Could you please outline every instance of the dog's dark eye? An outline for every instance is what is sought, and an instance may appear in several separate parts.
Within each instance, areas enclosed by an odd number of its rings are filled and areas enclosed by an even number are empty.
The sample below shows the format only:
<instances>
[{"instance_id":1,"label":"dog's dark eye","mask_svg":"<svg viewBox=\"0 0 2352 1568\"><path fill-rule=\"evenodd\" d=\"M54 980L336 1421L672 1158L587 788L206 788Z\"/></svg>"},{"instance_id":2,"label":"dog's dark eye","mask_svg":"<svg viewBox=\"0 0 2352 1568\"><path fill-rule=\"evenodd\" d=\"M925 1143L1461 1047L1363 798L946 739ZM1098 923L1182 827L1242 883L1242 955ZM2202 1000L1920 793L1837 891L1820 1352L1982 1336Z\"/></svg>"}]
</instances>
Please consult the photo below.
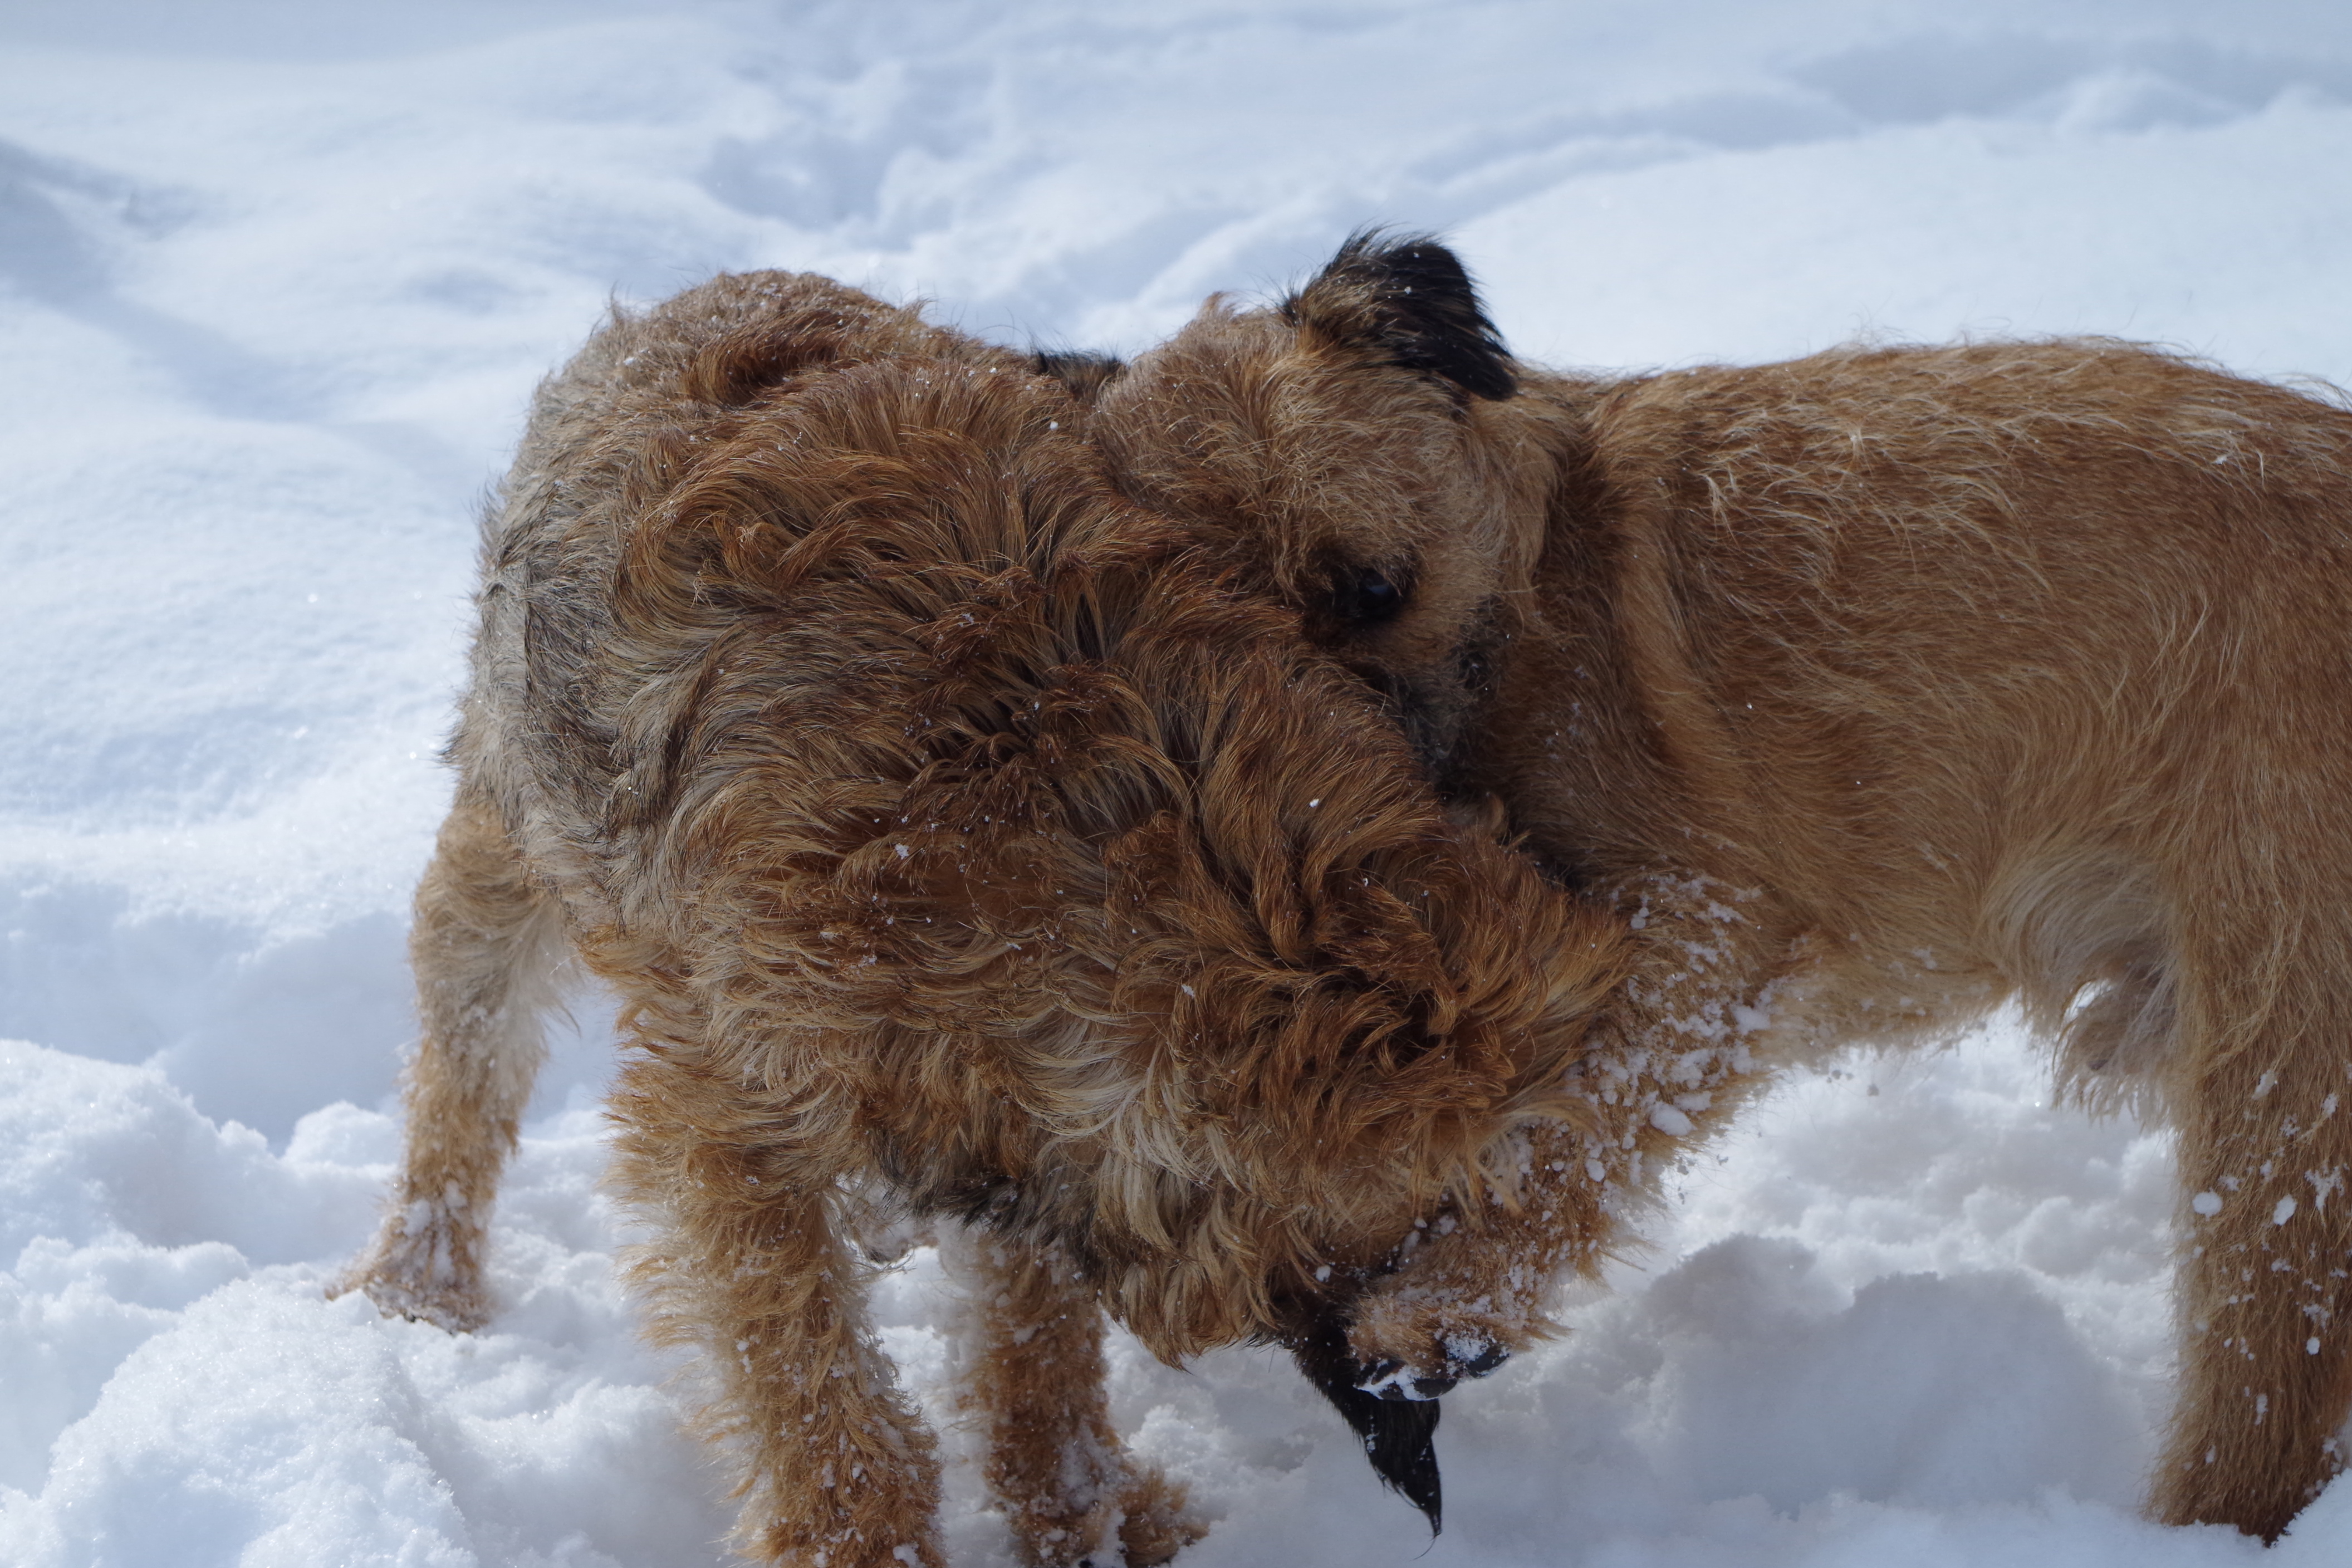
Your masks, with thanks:
<instances>
[{"instance_id":1,"label":"dog's dark eye","mask_svg":"<svg viewBox=\"0 0 2352 1568\"><path fill-rule=\"evenodd\" d=\"M1333 587L1332 611L1342 622L1354 625L1373 625L1391 618L1404 606L1405 589L1378 568L1365 568L1342 575Z\"/></svg>"}]
</instances>

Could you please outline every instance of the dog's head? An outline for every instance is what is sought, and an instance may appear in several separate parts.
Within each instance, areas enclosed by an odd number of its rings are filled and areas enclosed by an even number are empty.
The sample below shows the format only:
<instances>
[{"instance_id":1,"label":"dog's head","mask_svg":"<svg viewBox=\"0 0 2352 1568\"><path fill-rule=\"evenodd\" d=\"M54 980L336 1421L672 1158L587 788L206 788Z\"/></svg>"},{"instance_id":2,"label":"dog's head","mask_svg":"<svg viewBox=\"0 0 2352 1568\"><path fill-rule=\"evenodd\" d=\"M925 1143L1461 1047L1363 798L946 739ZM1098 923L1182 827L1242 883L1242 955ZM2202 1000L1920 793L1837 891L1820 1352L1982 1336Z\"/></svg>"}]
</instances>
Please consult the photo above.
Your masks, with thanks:
<instances>
[{"instance_id":1,"label":"dog's head","mask_svg":"<svg viewBox=\"0 0 2352 1568\"><path fill-rule=\"evenodd\" d=\"M1524 714L1532 731L1554 728L1507 682L1548 687L1541 667L1575 662L1538 608L1538 564L1560 565L1553 524L1566 499L1595 491L1579 418L1561 397L1577 384L1524 374L1505 350L1458 259L1434 240L1366 233L1351 237L1314 279L1269 308L1240 310L1215 298L1170 342L1114 370L1088 362L1070 384L1097 411L1094 431L1126 493L1224 556L1237 589L1293 630L1295 643L1353 674L1408 744L1423 781L1458 822L1526 831L1527 778L1547 787L1559 764L1542 733L1512 738L1498 713ZM1498 1345L1458 1360L1452 1332L1437 1363L1402 1344L1389 1350L1414 1358L1375 1384L1403 1404L1376 1401L1345 1331L1355 1308L1342 1300L1295 1344L1302 1368L1362 1436L1376 1470L1438 1520L1432 1394L1500 1361ZM1574 874L1579 857L1544 845L1547 871ZM1535 752L1533 768L1497 765L1511 752Z\"/></svg>"},{"instance_id":2,"label":"dog's head","mask_svg":"<svg viewBox=\"0 0 2352 1568\"><path fill-rule=\"evenodd\" d=\"M1443 789L1456 784L1462 744L1505 649L1525 630L1527 586L1541 550L1562 459L1558 418L1533 413L1517 395L1521 374L1496 337L1459 261L1433 239L1354 237L1316 278L1270 308L1239 310L1215 298L1176 336L1099 384L1097 432L1128 492L1198 531L1231 541L1256 594L1288 611L1306 642L1373 686L1410 738L1424 772Z\"/></svg>"},{"instance_id":3,"label":"dog's head","mask_svg":"<svg viewBox=\"0 0 2352 1568\"><path fill-rule=\"evenodd\" d=\"M1136 503L1114 486L1066 369L992 351L818 279L783 279L772 309L700 289L595 351L630 390L583 413L593 434L553 443L537 523L509 540L490 592L515 598L517 667L500 687L544 743L525 795L547 804L532 852L572 885L591 959L625 986L639 1037L772 1106L778 1176L826 1183L866 1169L913 1203L1067 1246L1119 1318L1168 1358L1255 1336L1299 1342L1450 1196L1515 1179L1513 1129L1570 1110L1560 1091L1588 1011L1615 972L1616 927L1549 885L1490 835L1451 821L1390 700L1353 669L1352 649L1501 612L1454 599L1420 552L1433 498L1398 494L1337 462L1297 482L1359 496L1385 521L1377 549L1321 538L1277 548ZM1466 401L1506 385L1499 358L1416 345L1407 310L1394 398L1421 440L1453 441ZM1350 307L1388 322L1395 304L1374 279ZM1275 394L1313 399L1325 381L1282 372ZM1287 595L1318 592L1327 621L1302 620ZM1410 595L1393 611L1379 602L1376 574ZM697 311L739 320L696 338ZM1480 548L1520 548L1505 524Z\"/></svg>"}]
</instances>

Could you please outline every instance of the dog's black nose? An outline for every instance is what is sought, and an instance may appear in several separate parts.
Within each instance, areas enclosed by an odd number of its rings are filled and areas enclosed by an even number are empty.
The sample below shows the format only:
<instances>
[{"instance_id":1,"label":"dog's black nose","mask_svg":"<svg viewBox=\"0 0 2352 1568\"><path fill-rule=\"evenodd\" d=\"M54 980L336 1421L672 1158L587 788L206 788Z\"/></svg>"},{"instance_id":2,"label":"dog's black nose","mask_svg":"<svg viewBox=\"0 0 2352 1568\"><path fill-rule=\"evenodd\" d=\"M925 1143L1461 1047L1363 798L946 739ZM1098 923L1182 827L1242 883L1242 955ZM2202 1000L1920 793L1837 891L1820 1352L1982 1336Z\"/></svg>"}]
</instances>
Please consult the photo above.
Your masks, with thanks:
<instances>
[{"instance_id":1,"label":"dog's black nose","mask_svg":"<svg viewBox=\"0 0 2352 1568\"><path fill-rule=\"evenodd\" d=\"M1448 1370L1462 1377L1483 1378L1499 1368L1508 1360L1510 1352L1502 1346L1487 1343L1464 1361L1449 1358Z\"/></svg>"},{"instance_id":2,"label":"dog's black nose","mask_svg":"<svg viewBox=\"0 0 2352 1568\"><path fill-rule=\"evenodd\" d=\"M1432 1374L1409 1373L1402 1362L1391 1360L1360 1366L1361 1376L1356 1385L1361 1391L1385 1401L1433 1401L1452 1391L1462 1378L1480 1378L1491 1373L1508 1360L1509 1352L1501 1346L1481 1342L1475 1345L1453 1346L1439 1372Z\"/></svg>"}]
</instances>

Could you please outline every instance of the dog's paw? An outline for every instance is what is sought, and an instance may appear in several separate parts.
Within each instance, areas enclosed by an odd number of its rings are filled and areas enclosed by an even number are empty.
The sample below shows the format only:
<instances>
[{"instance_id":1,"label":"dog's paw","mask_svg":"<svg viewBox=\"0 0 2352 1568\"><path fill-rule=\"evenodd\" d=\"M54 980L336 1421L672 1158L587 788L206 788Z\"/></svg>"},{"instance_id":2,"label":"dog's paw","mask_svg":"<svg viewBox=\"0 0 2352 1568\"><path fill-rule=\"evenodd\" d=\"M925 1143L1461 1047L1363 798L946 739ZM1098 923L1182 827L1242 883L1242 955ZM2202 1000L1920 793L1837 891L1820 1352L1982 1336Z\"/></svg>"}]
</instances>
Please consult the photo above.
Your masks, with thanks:
<instances>
[{"instance_id":1,"label":"dog's paw","mask_svg":"<svg viewBox=\"0 0 2352 1568\"><path fill-rule=\"evenodd\" d=\"M356 1290L367 1296L384 1314L429 1322L453 1334L476 1331L487 1325L493 1314L471 1259L478 1236L456 1237L446 1215L412 1226L404 1214L390 1218L368 1251L350 1270L329 1286L325 1294L331 1300Z\"/></svg>"},{"instance_id":2,"label":"dog's paw","mask_svg":"<svg viewBox=\"0 0 2352 1568\"><path fill-rule=\"evenodd\" d=\"M1202 1539L1206 1529L1187 1512L1187 1492L1181 1484L1171 1481L1155 1467L1130 1458L1129 1480L1120 1492L1117 1531L1127 1568L1153 1568L1172 1559L1181 1549Z\"/></svg>"},{"instance_id":3,"label":"dog's paw","mask_svg":"<svg viewBox=\"0 0 2352 1568\"><path fill-rule=\"evenodd\" d=\"M451 1334L473 1332L486 1326L493 1315L478 1292L435 1285L420 1285L410 1279L356 1270L331 1284L326 1293L331 1300L356 1290L367 1296L384 1314L434 1324Z\"/></svg>"},{"instance_id":4,"label":"dog's paw","mask_svg":"<svg viewBox=\"0 0 2352 1568\"><path fill-rule=\"evenodd\" d=\"M1031 1568L1145 1568L1166 1563L1205 1533L1205 1527L1188 1515L1186 1489L1168 1479L1159 1468L1122 1451L1087 1456L1097 1463L1108 1459L1112 1468L1086 1480L1076 1497L1062 1495L1034 1498L1008 1510L1022 1561ZM1081 1471L1091 1468L1083 1458L1076 1468Z\"/></svg>"}]
</instances>

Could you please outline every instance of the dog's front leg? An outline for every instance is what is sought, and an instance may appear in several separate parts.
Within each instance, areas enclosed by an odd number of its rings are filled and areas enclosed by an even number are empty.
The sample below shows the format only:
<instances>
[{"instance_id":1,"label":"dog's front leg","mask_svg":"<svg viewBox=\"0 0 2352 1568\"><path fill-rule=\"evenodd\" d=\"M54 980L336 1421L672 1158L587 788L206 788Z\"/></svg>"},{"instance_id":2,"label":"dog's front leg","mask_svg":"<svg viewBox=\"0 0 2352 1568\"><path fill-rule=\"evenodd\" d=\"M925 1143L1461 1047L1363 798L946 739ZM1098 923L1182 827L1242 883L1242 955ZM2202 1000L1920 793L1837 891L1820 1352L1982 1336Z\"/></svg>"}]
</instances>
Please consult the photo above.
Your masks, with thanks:
<instances>
[{"instance_id":1,"label":"dog's front leg","mask_svg":"<svg viewBox=\"0 0 2352 1568\"><path fill-rule=\"evenodd\" d=\"M491 1314L481 1275L489 1211L543 1052L538 1019L551 999L550 983L563 941L556 900L531 879L492 805L462 784L416 896L409 948L424 1036L405 1075L404 1166L383 1220L368 1251L329 1293L362 1289L383 1310L459 1331L480 1328Z\"/></svg>"},{"instance_id":2,"label":"dog's front leg","mask_svg":"<svg viewBox=\"0 0 2352 1568\"><path fill-rule=\"evenodd\" d=\"M646 1298L648 1338L695 1350L710 1385L693 1426L736 1469L737 1550L756 1561L801 1568L945 1568L936 1524L940 1477L932 1436L902 1390L867 1321L865 1295L869 1268L847 1242L843 1184L820 1173L825 1152L794 1136L829 1120L818 1110L768 1101L739 1077L646 1053L625 1068L610 1104L621 1125L610 1183L656 1229L655 1240L631 1254L628 1277Z\"/></svg>"},{"instance_id":3,"label":"dog's front leg","mask_svg":"<svg viewBox=\"0 0 2352 1568\"><path fill-rule=\"evenodd\" d=\"M1129 1453L1109 1424L1104 1391L1104 1319L1094 1293L1062 1250L967 1230L948 1238L942 1252L967 1295L967 1403L983 1415L987 1438L986 1478L1005 1510L1025 1561L1043 1568L1124 1562L1130 1568L1162 1563L1202 1533L1184 1514L1184 1490Z\"/></svg>"}]
</instances>

